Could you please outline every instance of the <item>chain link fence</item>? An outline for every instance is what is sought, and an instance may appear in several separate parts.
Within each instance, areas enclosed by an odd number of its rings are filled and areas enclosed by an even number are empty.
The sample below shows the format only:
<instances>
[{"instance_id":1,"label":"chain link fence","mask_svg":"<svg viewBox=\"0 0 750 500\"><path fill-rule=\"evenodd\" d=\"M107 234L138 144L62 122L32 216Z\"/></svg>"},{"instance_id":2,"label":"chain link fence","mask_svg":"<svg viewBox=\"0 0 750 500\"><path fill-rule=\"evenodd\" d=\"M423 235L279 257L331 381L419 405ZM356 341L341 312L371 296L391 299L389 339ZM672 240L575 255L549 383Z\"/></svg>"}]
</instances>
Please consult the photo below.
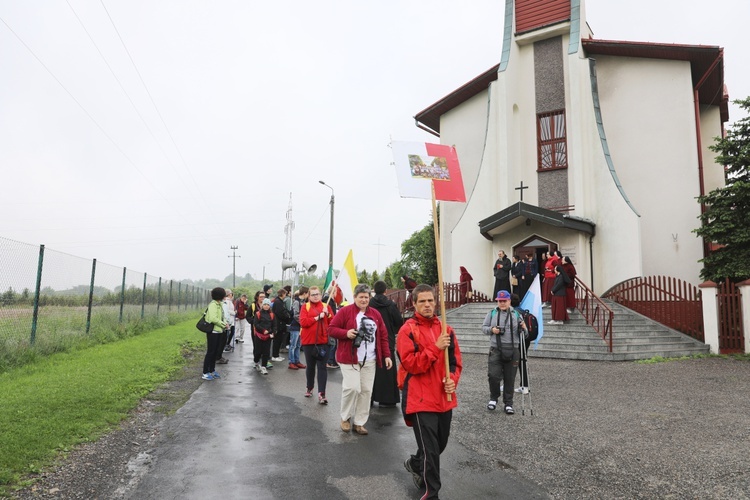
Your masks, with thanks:
<instances>
[{"instance_id":1,"label":"chain link fence","mask_svg":"<svg viewBox=\"0 0 750 500\"><path fill-rule=\"evenodd\" d=\"M82 339L102 340L112 338L127 330L137 332L139 326L155 319L164 319L170 314L201 309L210 301L210 291L184 282L168 280L125 268L110 265L33 245L0 238L0 360L6 361L18 352L33 349L38 352L46 353L64 350Z\"/></svg>"}]
</instances>

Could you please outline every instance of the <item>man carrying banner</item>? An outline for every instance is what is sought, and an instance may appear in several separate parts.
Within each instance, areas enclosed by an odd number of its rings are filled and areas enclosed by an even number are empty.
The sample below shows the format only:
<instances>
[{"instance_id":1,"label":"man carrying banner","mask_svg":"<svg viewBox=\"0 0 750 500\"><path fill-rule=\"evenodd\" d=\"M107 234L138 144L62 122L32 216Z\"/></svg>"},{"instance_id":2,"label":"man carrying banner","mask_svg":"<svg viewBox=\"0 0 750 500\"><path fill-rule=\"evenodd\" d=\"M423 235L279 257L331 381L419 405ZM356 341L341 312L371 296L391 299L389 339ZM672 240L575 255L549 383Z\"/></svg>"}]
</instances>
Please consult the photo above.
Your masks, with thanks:
<instances>
[{"instance_id":1,"label":"man carrying banner","mask_svg":"<svg viewBox=\"0 0 750 500\"><path fill-rule=\"evenodd\" d=\"M402 411L407 424L413 428L418 450L416 454L406 460L404 466L412 475L414 483L418 488L425 487L425 493L421 499L436 498L441 487L440 472L440 455L447 445L452 417L452 409L457 406L456 389L462 370L461 353L455 334L448 325L443 332L441 321L434 315L435 307L434 290L429 285L420 284L413 290L415 313L400 329L397 338L397 350L405 375L402 393ZM450 369L447 374L443 360L447 349Z\"/></svg>"}]
</instances>

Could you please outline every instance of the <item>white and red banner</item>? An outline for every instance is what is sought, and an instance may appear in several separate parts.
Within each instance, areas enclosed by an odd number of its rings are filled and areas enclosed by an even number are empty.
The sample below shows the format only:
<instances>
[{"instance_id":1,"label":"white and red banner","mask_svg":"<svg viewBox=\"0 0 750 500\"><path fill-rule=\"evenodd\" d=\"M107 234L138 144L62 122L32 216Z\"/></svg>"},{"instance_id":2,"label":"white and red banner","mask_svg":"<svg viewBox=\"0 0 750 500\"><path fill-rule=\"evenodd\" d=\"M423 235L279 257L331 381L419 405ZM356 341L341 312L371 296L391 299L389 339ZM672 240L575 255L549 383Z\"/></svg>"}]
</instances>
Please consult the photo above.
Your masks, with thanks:
<instances>
[{"instance_id":1,"label":"white and red banner","mask_svg":"<svg viewBox=\"0 0 750 500\"><path fill-rule=\"evenodd\" d=\"M403 198L413 198L432 199L432 193L431 184L435 186L435 199L441 201L466 202L466 198L457 155L454 147L445 145L426 143L393 141L391 145L393 152L400 194Z\"/></svg>"}]
</instances>

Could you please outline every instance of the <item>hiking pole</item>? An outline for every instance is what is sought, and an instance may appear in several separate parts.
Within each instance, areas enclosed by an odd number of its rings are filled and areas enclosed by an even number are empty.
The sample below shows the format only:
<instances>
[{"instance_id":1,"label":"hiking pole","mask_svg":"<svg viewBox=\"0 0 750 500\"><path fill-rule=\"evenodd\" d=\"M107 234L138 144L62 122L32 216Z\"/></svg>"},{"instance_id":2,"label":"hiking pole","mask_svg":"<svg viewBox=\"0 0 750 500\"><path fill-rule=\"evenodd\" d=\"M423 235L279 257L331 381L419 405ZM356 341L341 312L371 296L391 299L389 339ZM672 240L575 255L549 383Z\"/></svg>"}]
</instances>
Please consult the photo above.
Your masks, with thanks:
<instances>
[{"instance_id":1,"label":"hiking pole","mask_svg":"<svg viewBox=\"0 0 750 500\"><path fill-rule=\"evenodd\" d=\"M533 406L531 397L530 386L530 376L528 366L528 352L525 339L521 340L522 357L521 355L523 366L522 374L521 378L523 383L524 376L523 373L525 370L525 381L526 385L524 386L528 390L529 402L530 415L534 416L533 415ZM522 415L525 415L525 397L526 395L522 389L521 395L522 397Z\"/></svg>"}]
</instances>

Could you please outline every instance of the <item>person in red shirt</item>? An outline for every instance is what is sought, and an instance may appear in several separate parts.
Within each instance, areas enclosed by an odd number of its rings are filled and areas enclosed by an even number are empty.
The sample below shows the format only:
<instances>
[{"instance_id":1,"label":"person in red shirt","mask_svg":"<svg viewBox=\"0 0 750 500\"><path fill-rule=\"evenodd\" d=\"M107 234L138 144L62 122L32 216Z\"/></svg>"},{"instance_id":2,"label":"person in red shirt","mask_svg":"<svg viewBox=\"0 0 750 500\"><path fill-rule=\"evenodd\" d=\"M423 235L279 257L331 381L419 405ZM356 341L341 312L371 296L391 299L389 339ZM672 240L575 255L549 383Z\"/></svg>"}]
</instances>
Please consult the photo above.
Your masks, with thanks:
<instances>
[{"instance_id":1,"label":"person in red shirt","mask_svg":"<svg viewBox=\"0 0 750 500\"><path fill-rule=\"evenodd\" d=\"M239 343L244 343L244 336L245 330L248 324L246 317L248 309L249 309L248 298L246 294L242 294L240 298L235 302L236 318L236 330L235 341Z\"/></svg>"},{"instance_id":2,"label":"person in red shirt","mask_svg":"<svg viewBox=\"0 0 750 500\"><path fill-rule=\"evenodd\" d=\"M419 488L425 487L425 493L421 498L437 498L441 487L440 474L440 455L447 445L452 417L452 409L457 406L456 388L462 371L461 352L453 329L446 325L446 332L442 333L441 321L435 316L435 297L433 287L421 284L413 290L415 313L400 329L397 338L397 350L402 366L406 373L402 393L402 411L407 424L413 428L418 449L416 454L405 460L404 467L411 473L415 485ZM449 370L447 374L444 360L446 349L448 353ZM451 394L451 401L446 397Z\"/></svg>"},{"instance_id":3,"label":"person in red shirt","mask_svg":"<svg viewBox=\"0 0 750 500\"><path fill-rule=\"evenodd\" d=\"M328 326L333 316L333 312L330 306L322 301L322 295L320 290L317 286L309 287L309 301L301 306L299 320L301 328L301 345L307 361L306 372L306 390L305 397L311 397L313 393L314 383L317 367L318 393L319 404L328 404L325 393L327 381L327 373L326 362L328 355Z\"/></svg>"}]
</instances>

